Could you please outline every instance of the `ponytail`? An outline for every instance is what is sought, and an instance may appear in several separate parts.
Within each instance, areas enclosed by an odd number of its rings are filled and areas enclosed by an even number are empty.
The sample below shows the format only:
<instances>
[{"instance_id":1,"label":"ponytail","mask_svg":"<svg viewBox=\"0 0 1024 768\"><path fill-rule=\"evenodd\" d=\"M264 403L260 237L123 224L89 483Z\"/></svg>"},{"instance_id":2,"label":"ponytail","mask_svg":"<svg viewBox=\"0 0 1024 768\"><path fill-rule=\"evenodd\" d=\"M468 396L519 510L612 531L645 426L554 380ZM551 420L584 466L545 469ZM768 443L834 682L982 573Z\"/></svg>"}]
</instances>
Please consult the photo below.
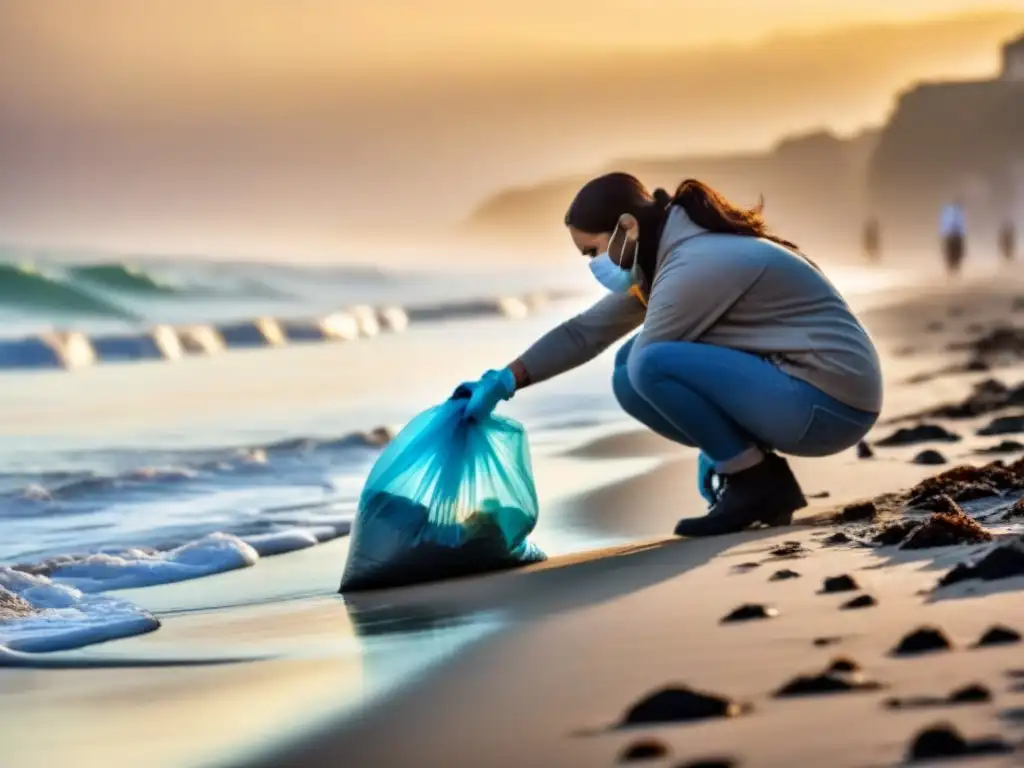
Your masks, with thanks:
<instances>
[{"instance_id":1,"label":"ponytail","mask_svg":"<svg viewBox=\"0 0 1024 768\"><path fill-rule=\"evenodd\" d=\"M769 232L762 214L764 203L763 198L752 208L744 209L734 205L722 195L704 183L694 179L686 179L679 185L671 202L682 207L694 223L710 232L764 238L797 252L798 246Z\"/></svg>"}]
</instances>

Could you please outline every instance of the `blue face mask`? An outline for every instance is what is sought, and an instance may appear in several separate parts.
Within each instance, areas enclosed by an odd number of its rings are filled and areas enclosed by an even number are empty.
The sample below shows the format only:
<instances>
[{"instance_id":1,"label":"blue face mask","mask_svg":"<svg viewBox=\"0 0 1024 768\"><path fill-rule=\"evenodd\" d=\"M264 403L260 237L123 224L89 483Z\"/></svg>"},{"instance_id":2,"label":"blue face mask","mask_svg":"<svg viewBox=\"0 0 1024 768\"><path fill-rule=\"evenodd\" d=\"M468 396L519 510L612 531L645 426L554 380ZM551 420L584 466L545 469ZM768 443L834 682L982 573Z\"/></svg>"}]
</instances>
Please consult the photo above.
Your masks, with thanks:
<instances>
[{"instance_id":1,"label":"blue face mask","mask_svg":"<svg viewBox=\"0 0 1024 768\"><path fill-rule=\"evenodd\" d=\"M609 242L609 249L596 256L590 260L589 267L596 280L609 291L617 293L627 293L637 282L637 244L633 243L634 252L631 268L627 269L622 267L612 259L610 254L613 249L620 254L619 263L623 260L621 255L626 246L623 232L623 241L621 246L613 247L616 243L620 228L616 227Z\"/></svg>"}]
</instances>

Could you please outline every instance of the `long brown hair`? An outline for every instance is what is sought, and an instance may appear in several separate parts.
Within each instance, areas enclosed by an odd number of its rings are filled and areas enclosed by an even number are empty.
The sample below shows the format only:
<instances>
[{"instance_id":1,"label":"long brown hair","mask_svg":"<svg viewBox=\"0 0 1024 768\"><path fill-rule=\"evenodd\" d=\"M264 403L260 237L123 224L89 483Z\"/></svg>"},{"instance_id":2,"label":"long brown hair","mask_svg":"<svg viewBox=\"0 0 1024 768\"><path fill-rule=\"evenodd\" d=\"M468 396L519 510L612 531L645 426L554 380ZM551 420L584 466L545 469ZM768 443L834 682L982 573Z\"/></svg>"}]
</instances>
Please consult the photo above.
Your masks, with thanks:
<instances>
[{"instance_id":1,"label":"long brown hair","mask_svg":"<svg viewBox=\"0 0 1024 768\"><path fill-rule=\"evenodd\" d=\"M680 205L692 221L709 232L763 238L799 253L797 245L771 233L767 228L763 215L763 197L755 207L745 209L733 204L723 195L699 180L687 179L680 183L673 196L659 188L650 193L636 177L626 173L615 172L593 179L581 188L570 205L565 217L565 225L592 234L611 233L623 212L633 215L639 223L638 256L640 270L645 284L642 288L646 293L652 286L659 242L672 205Z\"/></svg>"}]
</instances>

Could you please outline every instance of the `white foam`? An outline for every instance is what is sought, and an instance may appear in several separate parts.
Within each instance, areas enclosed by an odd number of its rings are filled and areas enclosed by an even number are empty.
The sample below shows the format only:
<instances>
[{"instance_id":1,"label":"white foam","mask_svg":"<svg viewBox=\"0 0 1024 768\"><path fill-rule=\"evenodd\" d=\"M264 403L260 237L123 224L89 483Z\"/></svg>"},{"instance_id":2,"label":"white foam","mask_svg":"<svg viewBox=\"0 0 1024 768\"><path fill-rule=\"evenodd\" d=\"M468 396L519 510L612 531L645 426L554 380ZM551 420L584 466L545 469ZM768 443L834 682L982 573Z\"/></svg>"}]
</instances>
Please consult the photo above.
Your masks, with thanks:
<instances>
[{"instance_id":1,"label":"white foam","mask_svg":"<svg viewBox=\"0 0 1024 768\"><path fill-rule=\"evenodd\" d=\"M138 588L198 578L254 565L259 559L260 555L256 548L237 537L221 533L215 533L171 550L160 552L129 550L115 554L105 553L94 554L55 564L49 574L53 581L87 593Z\"/></svg>"},{"instance_id":2,"label":"white foam","mask_svg":"<svg viewBox=\"0 0 1024 768\"><path fill-rule=\"evenodd\" d=\"M341 340L353 340L359 337L360 329L357 319L352 314L345 312L335 312L323 317L320 321L326 335L330 338Z\"/></svg>"},{"instance_id":3,"label":"white foam","mask_svg":"<svg viewBox=\"0 0 1024 768\"><path fill-rule=\"evenodd\" d=\"M378 335L381 329L376 310L367 305L358 305L349 308L348 311L355 319L358 325L360 335L366 337L373 337Z\"/></svg>"},{"instance_id":4,"label":"white foam","mask_svg":"<svg viewBox=\"0 0 1024 768\"><path fill-rule=\"evenodd\" d=\"M217 330L208 325L195 325L176 329L182 351L188 354L203 355L209 355L222 352L226 346L223 339Z\"/></svg>"},{"instance_id":5,"label":"white foam","mask_svg":"<svg viewBox=\"0 0 1024 768\"><path fill-rule=\"evenodd\" d=\"M12 616L0 621L0 665L3 664L4 649L32 652L43 652L63 650L153 631L160 626L159 621L149 613L125 600L86 594L68 585L58 583L45 576L33 575L0 566L0 589L12 593L32 607L33 612L23 616Z\"/></svg>"},{"instance_id":6,"label":"white foam","mask_svg":"<svg viewBox=\"0 0 1024 768\"><path fill-rule=\"evenodd\" d=\"M295 528L288 530L243 537L244 542L255 549L258 554L263 557L275 555L307 548L314 546L322 541L313 530Z\"/></svg>"},{"instance_id":7,"label":"white foam","mask_svg":"<svg viewBox=\"0 0 1024 768\"><path fill-rule=\"evenodd\" d=\"M73 370L93 365L96 361L95 352L88 337L78 332L65 332L61 333L48 334L49 342L57 352L62 362L64 368Z\"/></svg>"},{"instance_id":8,"label":"white foam","mask_svg":"<svg viewBox=\"0 0 1024 768\"><path fill-rule=\"evenodd\" d=\"M401 332L407 329L409 322L408 316L402 308L394 306L384 307L378 310L378 317L379 323L382 328L391 332Z\"/></svg>"}]
</instances>

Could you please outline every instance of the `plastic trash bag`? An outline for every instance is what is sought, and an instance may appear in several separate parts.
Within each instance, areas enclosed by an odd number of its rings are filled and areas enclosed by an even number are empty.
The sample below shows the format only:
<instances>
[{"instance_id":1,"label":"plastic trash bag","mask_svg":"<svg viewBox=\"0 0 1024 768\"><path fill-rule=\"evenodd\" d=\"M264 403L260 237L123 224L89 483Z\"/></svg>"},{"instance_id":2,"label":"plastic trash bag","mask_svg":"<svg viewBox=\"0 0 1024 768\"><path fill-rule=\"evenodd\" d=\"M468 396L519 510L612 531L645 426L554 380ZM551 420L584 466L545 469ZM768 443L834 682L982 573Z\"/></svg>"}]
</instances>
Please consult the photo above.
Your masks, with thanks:
<instances>
[{"instance_id":1,"label":"plastic trash bag","mask_svg":"<svg viewBox=\"0 0 1024 768\"><path fill-rule=\"evenodd\" d=\"M546 559L544 554L526 539L537 523L538 505L525 429L513 420L493 415L480 422L464 421L462 415L467 400L450 400L415 417L396 437L377 460L362 491L351 537L349 555L341 582L342 592L401 586L517 566Z\"/></svg>"}]
</instances>

